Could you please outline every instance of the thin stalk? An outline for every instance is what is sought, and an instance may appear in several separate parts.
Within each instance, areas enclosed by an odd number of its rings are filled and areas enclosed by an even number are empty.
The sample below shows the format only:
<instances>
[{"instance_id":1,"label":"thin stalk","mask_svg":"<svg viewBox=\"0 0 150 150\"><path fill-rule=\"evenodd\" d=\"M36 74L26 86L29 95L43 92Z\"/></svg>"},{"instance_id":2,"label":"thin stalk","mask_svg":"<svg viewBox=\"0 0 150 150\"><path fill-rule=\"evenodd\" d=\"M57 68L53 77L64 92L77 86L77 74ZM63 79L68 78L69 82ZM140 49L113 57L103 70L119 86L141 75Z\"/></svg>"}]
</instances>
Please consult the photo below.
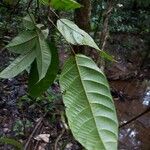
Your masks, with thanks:
<instances>
[{"instance_id":1,"label":"thin stalk","mask_svg":"<svg viewBox=\"0 0 150 150\"><path fill-rule=\"evenodd\" d=\"M133 118L125 123L120 125L119 128L121 128L131 123L144 115L150 112L150 108L146 109L145 111L138 115Z\"/></svg>"}]
</instances>

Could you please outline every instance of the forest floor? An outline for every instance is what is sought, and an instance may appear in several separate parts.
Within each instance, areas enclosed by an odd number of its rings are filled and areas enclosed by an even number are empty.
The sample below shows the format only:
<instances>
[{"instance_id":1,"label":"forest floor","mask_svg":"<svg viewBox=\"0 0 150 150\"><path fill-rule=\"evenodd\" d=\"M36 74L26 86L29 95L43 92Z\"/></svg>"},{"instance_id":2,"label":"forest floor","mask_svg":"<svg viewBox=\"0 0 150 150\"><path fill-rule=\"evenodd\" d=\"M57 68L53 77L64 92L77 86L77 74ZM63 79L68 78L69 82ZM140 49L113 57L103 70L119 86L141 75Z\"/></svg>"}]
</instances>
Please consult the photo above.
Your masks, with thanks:
<instances>
[{"instance_id":1,"label":"forest floor","mask_svg":"<svg viewBox=\"0 0 150 150\"><path fill-rule=\"evenodd\" d=\"M149 150L150 148L149 142L150 136L150 96L150 63L146 56L147 56L144 52L148 49L141 36L137 35L118 33L114 35L108 45L107 50L113 55L118 62L116 63L107 63L105 71L109 81L117 112L120 124L119 141L119 149L130 150ZM27 96L27 74L22 74L15 78L7 80L0 80L0 136L4 136L13 138L25 144L25 150L82 150L82 146L77 142L74 139L70 131L64 128L64 123L62 120L64 109L61 96L59 93L59 87L57 83L54 83L48 91L49 95L46 95L40 98L36 101ZM0 49L0 70L7 66L15 57L6 50L2 51ZM0 150L13 150L11 146L4 144L0 144ZM60 55L60 59L64 61L66 54L63 50Z\"/></svg>"}]
</instances>

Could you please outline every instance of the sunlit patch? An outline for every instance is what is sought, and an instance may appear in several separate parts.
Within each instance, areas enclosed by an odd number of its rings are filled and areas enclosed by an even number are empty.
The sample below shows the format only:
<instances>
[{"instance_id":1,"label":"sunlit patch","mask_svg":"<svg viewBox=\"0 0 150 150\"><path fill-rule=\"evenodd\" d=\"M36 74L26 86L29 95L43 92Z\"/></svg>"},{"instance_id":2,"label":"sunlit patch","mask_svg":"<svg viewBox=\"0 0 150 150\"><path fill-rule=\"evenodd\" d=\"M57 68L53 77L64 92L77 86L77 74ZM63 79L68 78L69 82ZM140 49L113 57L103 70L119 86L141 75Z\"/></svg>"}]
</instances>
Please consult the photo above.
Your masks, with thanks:
<instances>
[{"instance_id":1,"label":"sunlit patch","mask_svg":"<svg viewBox=\"0 0 150 150\"><path fill-rule=\"evenodd\" d=\"M129 137L136 137L137 132L135 130L131 131L131 133L129 135Z\"/></svg>"},{"instance_id":2,"label":"sunlit patch","mask_svg":"<svg viewBox=\"0 0 150 150\"><path fill-rule=\"evenodd\" d=\"M142 104L146 106L150 106L150 90L146 91L146 92L143 99L143 103Z\"/></svg>"}]
</instances>

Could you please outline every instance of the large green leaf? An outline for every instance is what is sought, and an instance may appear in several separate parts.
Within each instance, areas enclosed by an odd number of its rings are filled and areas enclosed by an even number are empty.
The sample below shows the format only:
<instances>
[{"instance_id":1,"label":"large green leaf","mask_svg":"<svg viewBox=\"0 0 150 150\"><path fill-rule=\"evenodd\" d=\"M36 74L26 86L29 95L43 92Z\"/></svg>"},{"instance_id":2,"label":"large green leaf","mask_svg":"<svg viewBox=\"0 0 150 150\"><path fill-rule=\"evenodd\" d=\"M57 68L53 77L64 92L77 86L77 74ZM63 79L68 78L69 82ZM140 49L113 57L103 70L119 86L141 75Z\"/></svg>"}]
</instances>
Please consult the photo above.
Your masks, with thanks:
<instances>
[{"instance_id":1,"label":"large green leaf","mask_svg":"<svg viewBox=\"0 0 150 150\"><path fill-rule=\"evenodd\" d=\"M60 84L63 95L63 100L66 107L66 114L68 119L69 125L75 138L88 150L117 150L118 128L118 123L115 109L113 101L110 92L109 86L106 78L102 71L101 71L91 59L83 55L76 55L69 59L66 63L60 77Z\"/></svg>"},{"instance_id":2,"label":"large green leaf","mask_svg":"<svg viewBox=\"0 0 150 150\"><path fill-rule=\"evenodd\" d=\"M6 47L7 48L12 52L16 53L21 54L25 53L30 50L35 46L35 42L37 37L37 35L35 31L25 31L23 32L13 39Z\"/></svg>"},{"instance_id":3,"label":"large green leaf","mask_svg":"<svg viewBox=\"0 0 150 150\"><path fill-rule=\"evenodd\" d=\"M67 10L65 11L75 9L77 8L80 8L82 6L74 0L49 0L51 1L47 0L40 0L43 4L48 5L49 5L55 9L60 10Z\"/></svg>"},{"instance_id":4,"label":"large green leaf","mask_svg":"<svg viewBox=\"0 0 150 150\"><path fill-rule=\"evenodd\" d=\"M51 59L51 63L48 69L46 76L39 82L38 81L39 79L38 74L37 65L35 61L34 62L32 65L30 73L29 82L29 93L32 97L36 97L40 96L43 92L47 90L48 88L54 81L58 72L59 66L58 52L55 46L51 44L49 44L51 52L52 57Z\"/></svg>"},{"instance_id":5,"label":"large green leaf","mask_svg":"<svg viewBox=\"0 0 150 150\"><path fill-rule=\"evenodd\" d=\"M37 66L39 77L39 81L44 78L48 70L49 66L51 62L51 55L48 44L47 43L43 37L39 36L38 39L36 46L36 56Z\"/></svg>"},{"instance_id":6,"label":"large green leaf","mask_svg":"<svg viewBox=\"0 0 150 150\"><path fill-rule=\"evenodd\" d=\"M94 48L105 58L112 61L113 60L114 60L112 56L111 56L105 52L99 49L99 48L90 35L83 30L81 29L75 24L71 21L66 19L61 19L57 21L57 27L59 31L68 42L75 45L86 45Z\"/></svg>"},{"instance_id":7,"label":"large green leaf","mask_svg":"<svg viewBox=\"0 0 150 150\"><path fill-rule=\"evenodd\" d=\"M30 64L34 61L36 54L35 56L35 51L30 51L26 53L21 55L17 58L6 68L0 73L0 78L11 78L16 76L24 70L29 66L30 66Z\"/></svg>"}]
</instances>

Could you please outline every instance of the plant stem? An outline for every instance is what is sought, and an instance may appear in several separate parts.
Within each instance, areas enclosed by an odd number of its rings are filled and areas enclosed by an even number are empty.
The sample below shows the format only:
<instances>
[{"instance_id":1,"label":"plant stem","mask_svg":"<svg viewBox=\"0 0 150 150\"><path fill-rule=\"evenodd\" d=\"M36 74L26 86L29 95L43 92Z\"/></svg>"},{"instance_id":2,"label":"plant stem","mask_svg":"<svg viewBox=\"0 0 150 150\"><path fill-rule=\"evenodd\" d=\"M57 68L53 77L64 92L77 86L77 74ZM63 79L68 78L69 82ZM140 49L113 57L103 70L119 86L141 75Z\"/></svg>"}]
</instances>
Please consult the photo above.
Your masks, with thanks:
<instances>
[{"instance_id":1,"label":"plant stem","mask_svg":"<svg viewBox=\"0 0 150 150\"><path fill-rule=\"evenodd\" d=\"M27 12L29 12L29 9L33 1L34 0L30 0L27 7Z\"/></svg>"},{"instance_id":2,"label":"plant stem","mask_svg":"<svg viewBox=\"0 0 150 150\"><path fill-rule=\"evenodd\" d=\"M138 115L133 118L125 123L120 125L119 128L121 128L127 125L141 117L146 114L150 112L150 108L146 109L145 111Z\"/></svg>"}]
</instances>

